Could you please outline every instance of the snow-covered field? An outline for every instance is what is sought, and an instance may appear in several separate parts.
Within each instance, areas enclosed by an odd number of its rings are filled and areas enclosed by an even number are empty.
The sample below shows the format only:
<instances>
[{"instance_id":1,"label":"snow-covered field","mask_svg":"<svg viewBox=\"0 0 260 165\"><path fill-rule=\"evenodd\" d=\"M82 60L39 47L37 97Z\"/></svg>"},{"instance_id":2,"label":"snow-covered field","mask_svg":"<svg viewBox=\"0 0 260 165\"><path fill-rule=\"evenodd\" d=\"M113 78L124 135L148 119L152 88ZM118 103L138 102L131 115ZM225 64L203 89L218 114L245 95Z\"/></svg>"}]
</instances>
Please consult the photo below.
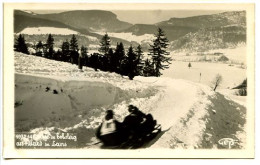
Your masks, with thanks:
<instances>
[{"instance_id":1,"label":"snow-covered field","mask_svg":"<svg viewBox=\"0 0 260 165\"><path fill-rule=\"evenodd\" d=\"M228 49L217 49L213 51L214 50L209 51L209 53L219 52L222 53L229 58L232 63L242 63L246 64L246 59L247 61L246 56L247 58L246 51L246 45L240 45L235 48L231 49L232 48Z\"/></svg>"},{"instance_id":2,"label":"snow-covered field","mask_svg":"<svg viewBox=\"0 0 260 165\"><path fill-rule=\"evenodd\" d=\"M159 78L155 77L143 78L145 77L135 77L133 81L114 73L109 73L100 71L96 72L93 69L84 67L82 72L78 70L76 65L46 59L15 52L15 129L19 132L30 132L40 135L44 134L49 135L59 132L69 132L78 134L78 148L91 148L97 146L87 146L85 144L95 140L95 130L101 122L106 109L113 109L119 122L128 114L127 107L130 104L136 105L141 110L146 113L151 113L154 117L162 126L162 133L145 147L160 148L224 148L218 144L218 140L228 137L239 140L234 148L243 148L245 140L244 126L245 122L246 108L243 106L218 93L214 92L206 85L202 83L180 79L172 75L170 69L168 78L165 70L164 77ZM186 71L179 68L180 72L187 73L194 68ZM178 70L175 67L173 71Z\"/></svg>"},{"instance_id":3,"label":"snow-covered field","mask_svg":"<svg viewBox=\"0 0 260 165\"><path fill-rule=\"evenodd\" d=\"M189 62L176 61L172 61L172 64L169 69L163 71L163 77L170 77L176 79L182 79L189 80L195 82L204 84L210 86L216 75L219 74L222 76L222 83L221 83L219 88L232 88L240 84L245 78L246 80L246 69L244 69L238 66L229 66L229 64L218 63L200 62L191 62L191 67L189 68L188 66Z\"/></svg>"},{"instance_id":4,"label":"snow-covered field","mask_svg":"<svg viewBox=\"0 0 260 165\"><path fill-rule=\"evenodd\" d=\"M238 86L241 82L242 84L243 80L247 78L246 71L247 73L246 69L240 67L242 66L238 65L234 65L230 66L229 64L221 63L199 62L191 62L192 67L188 67L189 62L177 61L172 61L172 64L171 64L169 69L163 71L163 76L161 77L170 77L175 79L179 79L188 80L197 83L201 83L210 87L212 87L214 81L213 81L217 74L220 74L222 77L222 81L217 89L217 91L229 98L232 98L232 100L237 102L243 105L246 105L246 97L241 96L237 96L237 90L229 90L232 88Z\"/></svg>"},{"instance_id":5,"label":"snow-covered field","mask_svg":"<svg viewBox=\"0 0 260 165\"><path fill-rule=\"evenodd\" d=\"M220 49L216 49L205 52L171 52L171 54L174 59L178 61L195 62L201 61L203 62L207 60L207 61L218 62L219 56L220 58L223 54L225 56L230 60L226 62L230 64L239 64L243 63L244 66L246 63L246 45L240 44L242 45L238 45L236 48ZM222 55L217 56L213 54L215 53L219 53Z\"/></svg>"},{"instance_id":6,"label":"snow-covered field","mask_svg":"<svg viewBox=\"0 0 260 165\"><path fill-rule=\"evenodd\" d=\"M86 37L89 41L95 42L99 40L97 39L99 38L87 35L84 35L76 31L66 28L49 27L27 27L20 32L15 35L21 34L34 35L46 35L50 34L55 35L72 35L72 34ZM91 44L89 48L92 48L92 46Z\"/></svg>"},{"instance_id":7,"label":"snow-covered field","mask_svg":"<svg viewBox=\"0 0 260 165\"><path fill-rule=\"evenodd\" d=\"M63 28L49 27L28 27L24 29L19 33L22 34L35 35L48 34L65 35L78 34L78 32L72 30L67 28Z\"/></svg>"},{"instance_id":8,"label":"snow-covered field","mask_svg":"<svg viewBox=\"0 0 260 165\"><path fill-rule=\"evenodd\" d=\"M140 43L138 44L147 43L152 43L152 42L155 38L155 36L151 34L147 34L141 35L140 36L134 35L131 33L114 33L108 32L110 33L107 33L110 37L120 38L121 39L126 40L130 42L134 41L135 42ZM95 32L101 35L103 35L106 33L101 32Z\"/></svg>"}]
</instances>

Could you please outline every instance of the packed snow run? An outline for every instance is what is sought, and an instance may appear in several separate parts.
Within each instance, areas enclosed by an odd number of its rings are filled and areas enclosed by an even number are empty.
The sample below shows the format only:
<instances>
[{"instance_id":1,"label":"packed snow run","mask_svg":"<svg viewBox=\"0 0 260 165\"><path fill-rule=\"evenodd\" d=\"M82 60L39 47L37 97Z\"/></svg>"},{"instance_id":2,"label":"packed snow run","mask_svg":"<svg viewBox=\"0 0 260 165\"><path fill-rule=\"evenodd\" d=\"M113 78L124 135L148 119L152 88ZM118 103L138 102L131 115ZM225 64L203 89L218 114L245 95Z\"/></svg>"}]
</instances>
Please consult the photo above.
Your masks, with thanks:
<instances>
[{"instance_id":1,"label":"packed snow run","mask_svg":"<svg viewBox=\"0 0 260 165\"><path fill-rule=\"evenodd\" d=\"M98 146L87 146L86 144L95 141L95 130L101 123L106 109L113 109L117 120L122 121L126 115L128 115L127 107L130 103L136 106L145 113L151 113L157 121L162 127L162 131L155 139L145 146L147 148L224 148L217 142L222 138L232 138L239 141L234 148L244 148L245 134L244 129L245 125L246 109L245 107L229 99L218 93L212 91L208 86L198 83L180 79L176 79L164 77L135 77L132 81L115 73L95 71L92 68L84 67L82 71L77 69L77 65L73 65L69 63L61 62L15 52L15 126L16 132L30 132L38 135L38 140L41 140L42 135L49 136L59 132L77 133L78 138L77 145L78 148L94 148Z\"/></svg>"}]
</instances>

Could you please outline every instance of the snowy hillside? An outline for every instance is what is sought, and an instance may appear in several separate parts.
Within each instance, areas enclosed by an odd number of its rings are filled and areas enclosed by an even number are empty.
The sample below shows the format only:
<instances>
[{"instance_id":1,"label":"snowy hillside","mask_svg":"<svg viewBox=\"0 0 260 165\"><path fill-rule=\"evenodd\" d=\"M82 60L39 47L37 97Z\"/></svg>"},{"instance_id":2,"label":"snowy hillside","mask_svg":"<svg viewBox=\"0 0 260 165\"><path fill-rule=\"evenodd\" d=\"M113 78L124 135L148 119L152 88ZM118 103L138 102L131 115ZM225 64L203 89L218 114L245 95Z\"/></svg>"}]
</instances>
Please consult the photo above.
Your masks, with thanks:
<instances>
[{"instance_id":1,"label":"snowy hillside","mask_svg":"<svg viewBox=\"0 0 260 165\"><path fill-rule=\"evenodd\" d=\"M237 25L234 25L230 26L215 27L207 28L202 28L197 31L198 32L189 33L178 39L179 40L172 41L169 47L170 49L174 50L178 49L180 51L187 50L192 52L193 51L199 52L212 50L217 49L235 48L240 45L246 43L246 27Z\"/></svg>"},{"instance_id":2,"label":"snowy hillside","mask_svg":"<svg viewBox=\"0 0 260 165\"><path fill-rule=\"evenodd\" d=\"M47 38L39 35L50 34L54 35L55 43L55 47L60 47L62 42L68 39L68 35L77 34L77 38L81 41L79 46L99 45L99 41L106 31L111 39L111 45L116 46L116 43L123 42L125 48L131 45L135 47L139 44L141 45L144 51L146 51L150 48L149 44L151 44L158 27L163 29L169 42L169 49L172 51L187 51L194 52L209 51L219 49L227 49L236 48L241 44L246 44L246 11L232 11L209 15L204 15L181 18L170 18L169 20L160 22L156 24L137 24L133 25L129 23L118 20L117 15L110 11L94 10L78 10L49 14L36 14L29 11L25 11L15 10L14 15L14 32L19 33L26 34L25 38L27 42L35 44L40 40L43 41ZM92 38L85 37L87 36Z\"/></svg>"},{"instance_id":3,"label":"snowy hillside","mask_svg":"<svg viewBox=\"0 0 260 165\"><path fill-rule=\"evenodd\" d=\"M43 134L48 136L57 132L73 132L78 134L78 148L94 148L98 146L87 146L85 144L95 140L95 130L102 120L106 109L113 109L119 122L128 114L127 107L130 104L136 105L141 110L146 113L151 113L162 126L162 133L145 147L162 148L221 148L225 147L218 144L218 140L228 137L238 140L233 148L243 148L245 145L245 132L244 132L246 112L246 108L218 93L213 92L208 86L185 80L180 80L164 77L159 78L155 77L143 78L145 77L136 77L133 81L114 73L109 73L100 71L96 72L93 69L84 67L82 72L78 70L76 65L62 62L54 61L39 57L27 55L15 52L15 128L17 132L32 132L42 137Z\"/></svg>"}]
</instances>

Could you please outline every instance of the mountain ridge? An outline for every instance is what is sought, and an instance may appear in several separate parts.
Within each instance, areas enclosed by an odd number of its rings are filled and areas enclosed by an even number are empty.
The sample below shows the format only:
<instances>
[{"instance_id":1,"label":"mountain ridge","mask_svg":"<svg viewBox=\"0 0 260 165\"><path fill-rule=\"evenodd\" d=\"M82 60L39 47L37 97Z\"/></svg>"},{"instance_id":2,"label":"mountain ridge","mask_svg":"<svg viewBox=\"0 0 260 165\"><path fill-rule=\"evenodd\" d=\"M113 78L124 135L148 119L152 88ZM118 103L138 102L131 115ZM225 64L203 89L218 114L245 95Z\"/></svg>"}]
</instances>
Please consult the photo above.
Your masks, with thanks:
<instances>
[{"instance_id":1,"label":"mountain ridge","mask_svg":"<svg viewBox=\"0 0 260 165\"><path fill-rule=\"evenodd\" d=\"M205 45L205 49L210 48L225 48L229 46L235 46L238 42L246 43L246 11L232 11L209 15L204 15L181 18L170 18L169 20L160 22L155 24L133 24L135 25L118 20L116 14L109 11L95 10L83 11L85 10L70 11L52 14L36 14L32 12L28 12L16 10L14 14L14 31L16 33L27 27L40 27L40 26L68 28L76 31L82 34L95 37L101 39L102 35L97 32L110 32L110 31L118 33L131 33L136 36L141 36L145 34L156 34L158 27L162 28L170 42L169 46L170 50L182 49L195 50L201 50L202 45L198 45L202 42L207 43L211 46ZM131 44L136 45L137 43L127 41L127 38L121 39L114 37L110 37L112 46L121 41L127 44ZM141 41L143 47L147 50L149 45L150 44ZM221 33L225 34L227 37L221 37ZM90 42L86 45L93 44L98 44Z\"/></svg>"},{"instance_id":2,"label":"mountain ridge","mask_svg":"<svg viewBox=\"0 0 260 165\"><path fill-rule=\"evenodd\" d=\"M201 28L212 27L228 25L235 24L246 25L246 21L245 16L246 18L246 12L244 11L232 11L228 12L225 12L216 14L208 15L203 15L188 17L182 18L178 18L174 17L169 19L169 20L156 23L156 25L161 26L166 25L175 26L173 25L184 26L188 26L197 28Z\"/></svg>"},{"instance_id":3,"label":"mountain ridge","mask_svg":"<svg viewBox=\"0 0 260 165\"><path fill-rule=\"evenodd\" d=\"M75 10L73 11L68 11L59 13L47 14L38 14L34 15L32 14L26 13L26 15L30 15L32 17L55 21L65 24L78 29L83 29L94 32L95 31L114 31L126 28L132 25L132 24L122 21L118 20L116 15L113 13L109 11L97 10ZM19 11L20 15L22 11Z\"/></svg>"}]
</instances>

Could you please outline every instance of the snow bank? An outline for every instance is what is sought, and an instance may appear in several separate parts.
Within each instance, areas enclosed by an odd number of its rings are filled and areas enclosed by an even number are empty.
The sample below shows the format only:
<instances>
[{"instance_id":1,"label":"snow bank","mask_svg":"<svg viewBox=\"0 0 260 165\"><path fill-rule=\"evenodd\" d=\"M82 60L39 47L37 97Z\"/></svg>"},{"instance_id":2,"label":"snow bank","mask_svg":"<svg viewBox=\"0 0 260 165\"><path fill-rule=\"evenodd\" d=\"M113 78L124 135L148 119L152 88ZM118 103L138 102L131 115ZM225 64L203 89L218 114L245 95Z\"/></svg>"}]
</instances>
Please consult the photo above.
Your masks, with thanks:
<instances>
[{"instance_id":1,"label":"snow bank","mask_svg":"<svg viewBox=\"0 0 260 165\"><path fill-rule=\"evenodd\" d=\"M120 100L120 89L110 84L106 83L99 82L81 81L65 81L65 82L48 78L25 75L20 74L16 74L15 78L16 88L16 99L23 102L22 106L17 107L16 114L18 119L29 118L39 118L49 116L53 114L64 114L75 110L77 111L87 109L94 107L108 105L113 104Z\"/></svg>"},{"instance_id":2,"label":"snow bank","mask_svg":"<svg viewBox=\"0 0 260 165\"><path fill-rule=\"evenodd\" d=\"M155 94L158 91L148 84L138 81L131 81L117 74L98 71L97 72L90 68L84 67L82 72L78 70L77 65L73 65L69 63L61 62L15 52L15 85L16 83L15 92L16 118L17 130L28 131L38 127L55 126L61 128L72 127L83 122L86 127L93 129L100 123L95 121L101 121L102 113L108 108L113 108L118 103L124 101L128 101L135 98L142 98L149 97ZM127 113L127 107L125 112Z\"/></svg>"},{"instance_id":3,"label":"snow bank","mask_svg":"<svg viewBox=\"0 0 260 165\"><path fill-rule=\"evenodd\" d=\"M77 65L72 64L65 62L51 60L44 58L36 56L28 55L22 54L24 53L15 52L15 72L17 73L33 75L39 75L45 77L56 79L63 81L70 80L75 80L79 81L83 80L90 81L94 81L94 82L98 81L112 84L117 87L124 90L141 90L147 88L145 84L139 81L129 81L128 78L123 77L119 74L100 71L94 71L94 69L87 67L83 66L83 72L79 70Z\"/></svg>"},{"instance_id":4,"label":"snow bank","mask_svg":"<svg viewBox=\"0 0 260 165\"><path fill-rule=\"evenodd\" d=\"M200 144L200 148L217 148L226 149L230 146L224 146L218 143L219 140L225 138L230 138L236 141L233 145L231 149L238 149L245 148L246 144L246 134L245 130L246 124L246 107L235 102L218 93L214 97L210 97L209 100L212 103L206 108L208 112L206 116L203 118L206 122L205 129L202 135L203 138Z\"/></svg>"}]
</instances>

